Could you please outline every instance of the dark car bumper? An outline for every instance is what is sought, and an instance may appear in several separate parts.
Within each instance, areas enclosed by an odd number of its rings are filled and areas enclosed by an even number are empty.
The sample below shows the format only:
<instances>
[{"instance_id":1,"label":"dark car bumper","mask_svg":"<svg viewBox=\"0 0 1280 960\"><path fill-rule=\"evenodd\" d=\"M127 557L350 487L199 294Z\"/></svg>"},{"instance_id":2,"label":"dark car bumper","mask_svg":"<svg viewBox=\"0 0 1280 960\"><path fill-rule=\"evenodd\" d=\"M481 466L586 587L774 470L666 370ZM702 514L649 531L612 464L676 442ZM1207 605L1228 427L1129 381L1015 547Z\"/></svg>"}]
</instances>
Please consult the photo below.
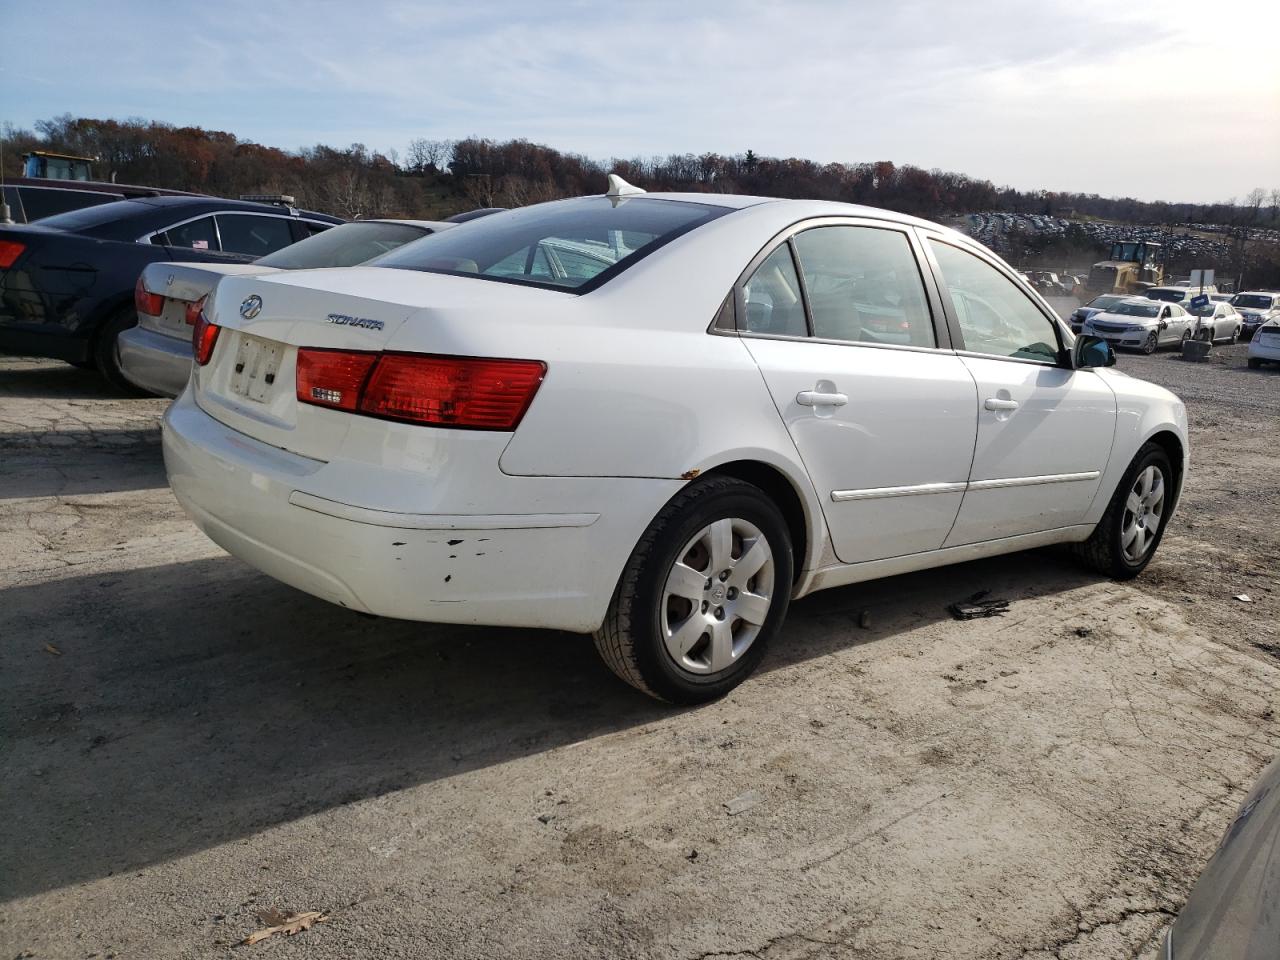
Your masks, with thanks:
<instances>
[{"instance_id":1,"label":"dark car bumper","mask_svg":"<svg viewBox=\"0 0 1280 960\"><path fill-rule=\"evenodd\" d=\"M51 325L44 327L17 326L7 322L8 318L0 316L0 354L43 357L73 362L84 362L90 359L91 345L88 338L70 335L65 328Z\"/></svg>"}]
</instances>

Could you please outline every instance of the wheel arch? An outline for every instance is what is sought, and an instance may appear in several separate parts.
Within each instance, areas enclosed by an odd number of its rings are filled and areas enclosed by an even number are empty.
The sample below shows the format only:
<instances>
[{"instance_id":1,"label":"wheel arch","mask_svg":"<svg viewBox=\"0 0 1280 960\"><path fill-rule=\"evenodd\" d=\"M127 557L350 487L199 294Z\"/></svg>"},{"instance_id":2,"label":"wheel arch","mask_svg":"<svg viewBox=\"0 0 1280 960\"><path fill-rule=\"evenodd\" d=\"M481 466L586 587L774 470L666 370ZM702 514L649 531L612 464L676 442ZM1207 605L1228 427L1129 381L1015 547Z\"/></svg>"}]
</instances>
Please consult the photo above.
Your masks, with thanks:
<instances>
[{"instance_id":1,"label":"wheel arch","mask_svg":"<svg viewBox=\"0 0 1280 960\"><path fill-rule=\"evenodd\" d=\"M1176 509L1182 491L1186 450L1182 440L1173 430L1165 428L1156 431L1146 438L1144 443L1154 443L1160 446L1166 453L1169 458L1174 474L1174 509Z\"/></svg>"},{"instance_id":2,"label":"wheel arch","mask_svg":"<svg viewBox=\"0 0 1280 960\"><path fill-rule=\"evenodd\" d=\"M717 476L728 476L756 486L773 499L782 512L793 542L794 567L793 576L795 582L799 582L804 572L816 565L819 551L825 539L825 520L819 506L804 495L798 480L776 465L757 459L736 459L721 463L700 472L698 477Z\"/></svg>"}]
</instances>

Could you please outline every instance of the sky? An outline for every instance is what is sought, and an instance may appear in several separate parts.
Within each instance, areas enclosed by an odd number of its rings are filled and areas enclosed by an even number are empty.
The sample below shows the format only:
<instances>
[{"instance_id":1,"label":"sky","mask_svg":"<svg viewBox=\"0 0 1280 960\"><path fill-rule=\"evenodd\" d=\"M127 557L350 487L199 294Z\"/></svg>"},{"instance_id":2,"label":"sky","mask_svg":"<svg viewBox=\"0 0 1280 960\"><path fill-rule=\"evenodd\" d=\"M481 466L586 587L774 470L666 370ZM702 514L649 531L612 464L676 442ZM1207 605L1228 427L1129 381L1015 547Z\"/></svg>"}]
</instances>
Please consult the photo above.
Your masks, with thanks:
<instances>
[{"instance_id":1,"label":"sky","mask_svg":"<svg viewBox=\"0 0 1280 960\"><path fill-rule=\"evenodd\" d=\"M204 3L0 0L0 120L22 128L56 115L149 119L229 131L242 138L290 150L318 143L400 152L414 139L523 138L601 160L689 152L801 157L824 162L892 161L968 174L1000 185L1196 203L1242 198L1253 188L1280 188L1280 3L1263 0L958 0L839 0L584 2L472 2L218 0Z\"/></svg>"}]
</instances>

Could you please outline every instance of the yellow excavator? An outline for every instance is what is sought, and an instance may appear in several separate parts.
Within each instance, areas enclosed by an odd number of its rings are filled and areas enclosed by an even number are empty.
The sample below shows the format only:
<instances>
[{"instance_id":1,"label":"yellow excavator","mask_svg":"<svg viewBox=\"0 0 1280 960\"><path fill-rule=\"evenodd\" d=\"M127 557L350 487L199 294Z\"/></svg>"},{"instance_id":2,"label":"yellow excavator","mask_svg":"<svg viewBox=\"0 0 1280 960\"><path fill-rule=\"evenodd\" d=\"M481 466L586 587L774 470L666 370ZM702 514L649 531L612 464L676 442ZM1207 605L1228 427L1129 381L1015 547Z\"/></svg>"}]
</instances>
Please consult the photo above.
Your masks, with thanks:
<instances>
[{"instance_id":1,"label":"yellow excavator","mask_svg":"<svg viewBox=\"0 0 1280 960\"><path fill-rule=\"evenodd\" d=\"M1114 242L1108 259L1092 265L1086 285L1090 297L1104 294L1139 294L1151 287L1161 285L1164 278L1163 266L1160 262L1161 245L1153 242L1128 240Z\"/></svg>"}]
</instances>

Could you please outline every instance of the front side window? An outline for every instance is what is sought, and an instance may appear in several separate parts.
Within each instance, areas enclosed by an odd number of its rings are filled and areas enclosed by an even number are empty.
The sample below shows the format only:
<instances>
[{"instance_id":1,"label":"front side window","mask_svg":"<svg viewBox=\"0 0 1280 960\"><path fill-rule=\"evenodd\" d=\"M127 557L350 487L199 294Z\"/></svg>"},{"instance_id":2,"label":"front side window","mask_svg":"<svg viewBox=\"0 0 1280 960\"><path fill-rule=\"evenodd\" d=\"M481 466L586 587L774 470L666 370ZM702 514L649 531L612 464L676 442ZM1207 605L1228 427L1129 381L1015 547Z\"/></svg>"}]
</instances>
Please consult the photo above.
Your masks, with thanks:
<instances>
[{"instance_id":1,"label":"front side window","mask_svg":"<svg viewBox=\"0 0 1280 960\"><path fill-rule=\"evenodd\" d=\"M618 202L603 196L546 203L494 214L433 237L429 243L408 245L376 260L374 265L504 281L585 293L614 277L650 253L687 232L730 212L731 208L708 204L631 197Z\"/></svg>"},{"instance_id":2,"label":"front side window","mask_svg":"<svg viewBox=\"0 0 1280 960\"><path fill-rule=\"evenodd\" d=\"M1055 363L1058 359L1058 338L1050 321L1015 284L994 267L975 255L930 238L929 243L940 268L943 284L951 298L966 350L995 356Z\"/></svg>"},{"instance_id":3,"label":"front side window","mask_svg":"<svg viewBox=\"0 0 1280 960\"><path fill-rule=\"evenodd\" d=\"M807 326L799 279L795 269L790 247L786 242L779 246L760 264L744 288L745 315L740 326L743 331L761 334L803 337L807 335Z\"/></svg>"},{"instance_id":4,"label":"front side window","mask_svg":"<svg viewBox=\"0 0 1280 960\"><path fill-rule=\"evenodd\" d=\"M237 214L222 214L217 217L223 251L260 257L281 249L294 242L289 220L285 218Z\"/></svg>"},{"instance_id":5,"label":"front side window","mask_svg":"<svg viewBox=\"0 0 1280 960\"><path fill-rule=\"evenodd\" d=\"M900 231L862 226L826 226L806 230L793 238L809 301L814 337L855 342L936 347L936 339L918 266L907 236Z\"/></svg>"},{"instance_id":6,"label":"front side window","mask_svg":"<svg viewBox=\"0 0 1280 960\"><path fill-rule=\"evenodd\" d=\"M208 250L215 250L219 249L213 216L209 216L173 227L156 236L153 242L169 246Z\"/></svg>"}]
</instances>

